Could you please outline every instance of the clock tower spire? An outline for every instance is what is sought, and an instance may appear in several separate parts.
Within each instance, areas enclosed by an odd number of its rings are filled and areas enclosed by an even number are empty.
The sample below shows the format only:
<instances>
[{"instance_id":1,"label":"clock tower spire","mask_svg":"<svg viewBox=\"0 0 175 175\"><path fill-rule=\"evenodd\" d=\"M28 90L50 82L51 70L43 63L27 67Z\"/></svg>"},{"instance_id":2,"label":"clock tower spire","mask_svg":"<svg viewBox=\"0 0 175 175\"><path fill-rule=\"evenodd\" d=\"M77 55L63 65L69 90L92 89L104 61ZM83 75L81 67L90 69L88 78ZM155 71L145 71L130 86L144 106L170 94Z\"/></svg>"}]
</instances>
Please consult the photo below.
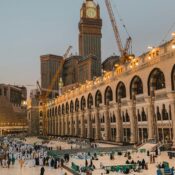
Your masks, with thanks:
<instances>
[{"instance_id":1,"label":"clock tower spire","mask_svg":"<svg viewBox=\"0 0 175 175\"><path fill-rule=\"evenodd\" d=\"M96 56L100 63L101 65L101 40L102 36L101 32L102 26L102 21L100 17L100 8L98 4L97 4L92 0L86 0L83 4L81 9L80 12L79 32L79 54L82 56L86 57L91 54Z\"/></svg>"}]
</instances>

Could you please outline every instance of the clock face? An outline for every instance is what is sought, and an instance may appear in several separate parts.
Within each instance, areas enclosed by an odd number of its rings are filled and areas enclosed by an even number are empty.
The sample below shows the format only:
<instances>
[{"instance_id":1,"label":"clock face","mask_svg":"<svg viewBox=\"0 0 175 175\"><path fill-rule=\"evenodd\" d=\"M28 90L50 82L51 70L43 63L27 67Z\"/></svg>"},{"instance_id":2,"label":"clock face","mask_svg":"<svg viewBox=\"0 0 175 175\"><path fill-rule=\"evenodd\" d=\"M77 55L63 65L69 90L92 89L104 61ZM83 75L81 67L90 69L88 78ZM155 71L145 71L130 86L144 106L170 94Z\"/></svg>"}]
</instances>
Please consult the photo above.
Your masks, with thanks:
<instances>
[{"instance_id":1,"label":"clock face","mask_svg":"<svg viewBox=\"0 0 175 175\"><path fill-rule=\"evenodd\" d=\"M87 17L91 18L95 18L96 16L96 10L93 8L88 8L86 12L87 16Z\"/></svg>"}]
</instances>

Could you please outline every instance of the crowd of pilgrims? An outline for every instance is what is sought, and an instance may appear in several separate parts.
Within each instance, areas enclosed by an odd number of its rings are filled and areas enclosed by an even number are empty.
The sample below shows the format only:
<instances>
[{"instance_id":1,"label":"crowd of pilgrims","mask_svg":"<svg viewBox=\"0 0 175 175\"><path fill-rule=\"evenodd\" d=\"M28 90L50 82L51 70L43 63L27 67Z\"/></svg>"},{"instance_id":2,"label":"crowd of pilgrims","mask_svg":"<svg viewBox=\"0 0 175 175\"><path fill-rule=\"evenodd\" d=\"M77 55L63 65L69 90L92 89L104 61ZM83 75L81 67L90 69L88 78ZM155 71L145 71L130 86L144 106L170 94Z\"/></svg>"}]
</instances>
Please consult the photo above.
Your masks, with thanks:
<instances>
[{"instance_id":1,"label":"crowd of pilgrims","mask_svg":"<svg viewBox=\"0 0 175 175\"><path fill-rule=\"evenodd\" d=\"M39 166L44 167L42 166L47 166L55 168L62 167L64 163L64 161L69 161L69 155L65 155L64 159L55 158L47 156L47 150L46 150L41 146L25 144L21 142L15 141L9 141L5 140L2 142L1 140L0 149L0 163L3 168L9 168L15 164L15 161L18 161L21 169L24 166L32 167Z\"/></svg>"}]
</instances>

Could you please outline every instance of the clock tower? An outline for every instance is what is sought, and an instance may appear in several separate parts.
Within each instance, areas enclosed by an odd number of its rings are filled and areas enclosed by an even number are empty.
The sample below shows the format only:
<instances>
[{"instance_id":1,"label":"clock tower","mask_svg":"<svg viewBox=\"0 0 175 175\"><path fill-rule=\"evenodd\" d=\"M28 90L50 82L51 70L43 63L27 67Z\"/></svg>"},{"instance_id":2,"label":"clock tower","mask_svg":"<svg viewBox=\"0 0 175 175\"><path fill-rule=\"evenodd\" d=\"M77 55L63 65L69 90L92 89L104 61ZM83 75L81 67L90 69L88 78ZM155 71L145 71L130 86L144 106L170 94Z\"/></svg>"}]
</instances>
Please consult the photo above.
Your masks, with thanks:
<instances>
[{"instance_id":1,"label":"clock tower","mask_svg":"<svg viewBox=\"0 0 175 175\"><path fill-rule=\"evenodd\" d=\"M95 55L99 61L99 64L101 64L101 40L102 36L101 32L102 26L102 21L100 17L100 8L98 4L97 4L92 0L86 0L83 4L81 9L80 12L79 32L79 54L86 57L89 55Z\"/></svg>"}]
</instances>

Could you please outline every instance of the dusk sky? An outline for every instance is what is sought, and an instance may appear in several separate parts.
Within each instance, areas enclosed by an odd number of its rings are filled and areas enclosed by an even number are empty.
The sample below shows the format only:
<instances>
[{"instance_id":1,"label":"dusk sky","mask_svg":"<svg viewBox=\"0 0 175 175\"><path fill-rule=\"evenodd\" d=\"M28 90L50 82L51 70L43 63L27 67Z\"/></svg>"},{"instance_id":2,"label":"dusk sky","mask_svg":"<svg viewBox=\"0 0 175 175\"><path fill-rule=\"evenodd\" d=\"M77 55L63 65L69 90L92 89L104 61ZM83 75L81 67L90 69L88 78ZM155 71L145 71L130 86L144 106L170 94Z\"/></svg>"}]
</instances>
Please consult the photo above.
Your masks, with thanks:
<instances>
[{"instance_id":1,"label":"dusk sky","mask_svg":"<svg viewBox=\"0 0 175 175\"><path fill-rule=\"evenodd\" d=\"M52 54L63 55L69 45L73 46L72 54L78 53L78 24L80 17L80 10L83 0L0 0L0 79L0 83L6 83L23 85L36 84L36 80L40 80L40 55L51 53ZM124 30L117 14L117 8L133 40L133 51L137 56L147 51L147 46L149 45L154 46L159 45L166 35L171 26L175 23L175 0L111 0L120 31L122 42L125 43L127 35ZM102 56L102 61L114 53L118 54L118 51L113 32L106 8L104 0L98 0L101 8L101 17L103 21ZM165 40L169 40L171 37L171 32L175 31L175 24L169 32Z\"/></svg>"}]
</instances>

